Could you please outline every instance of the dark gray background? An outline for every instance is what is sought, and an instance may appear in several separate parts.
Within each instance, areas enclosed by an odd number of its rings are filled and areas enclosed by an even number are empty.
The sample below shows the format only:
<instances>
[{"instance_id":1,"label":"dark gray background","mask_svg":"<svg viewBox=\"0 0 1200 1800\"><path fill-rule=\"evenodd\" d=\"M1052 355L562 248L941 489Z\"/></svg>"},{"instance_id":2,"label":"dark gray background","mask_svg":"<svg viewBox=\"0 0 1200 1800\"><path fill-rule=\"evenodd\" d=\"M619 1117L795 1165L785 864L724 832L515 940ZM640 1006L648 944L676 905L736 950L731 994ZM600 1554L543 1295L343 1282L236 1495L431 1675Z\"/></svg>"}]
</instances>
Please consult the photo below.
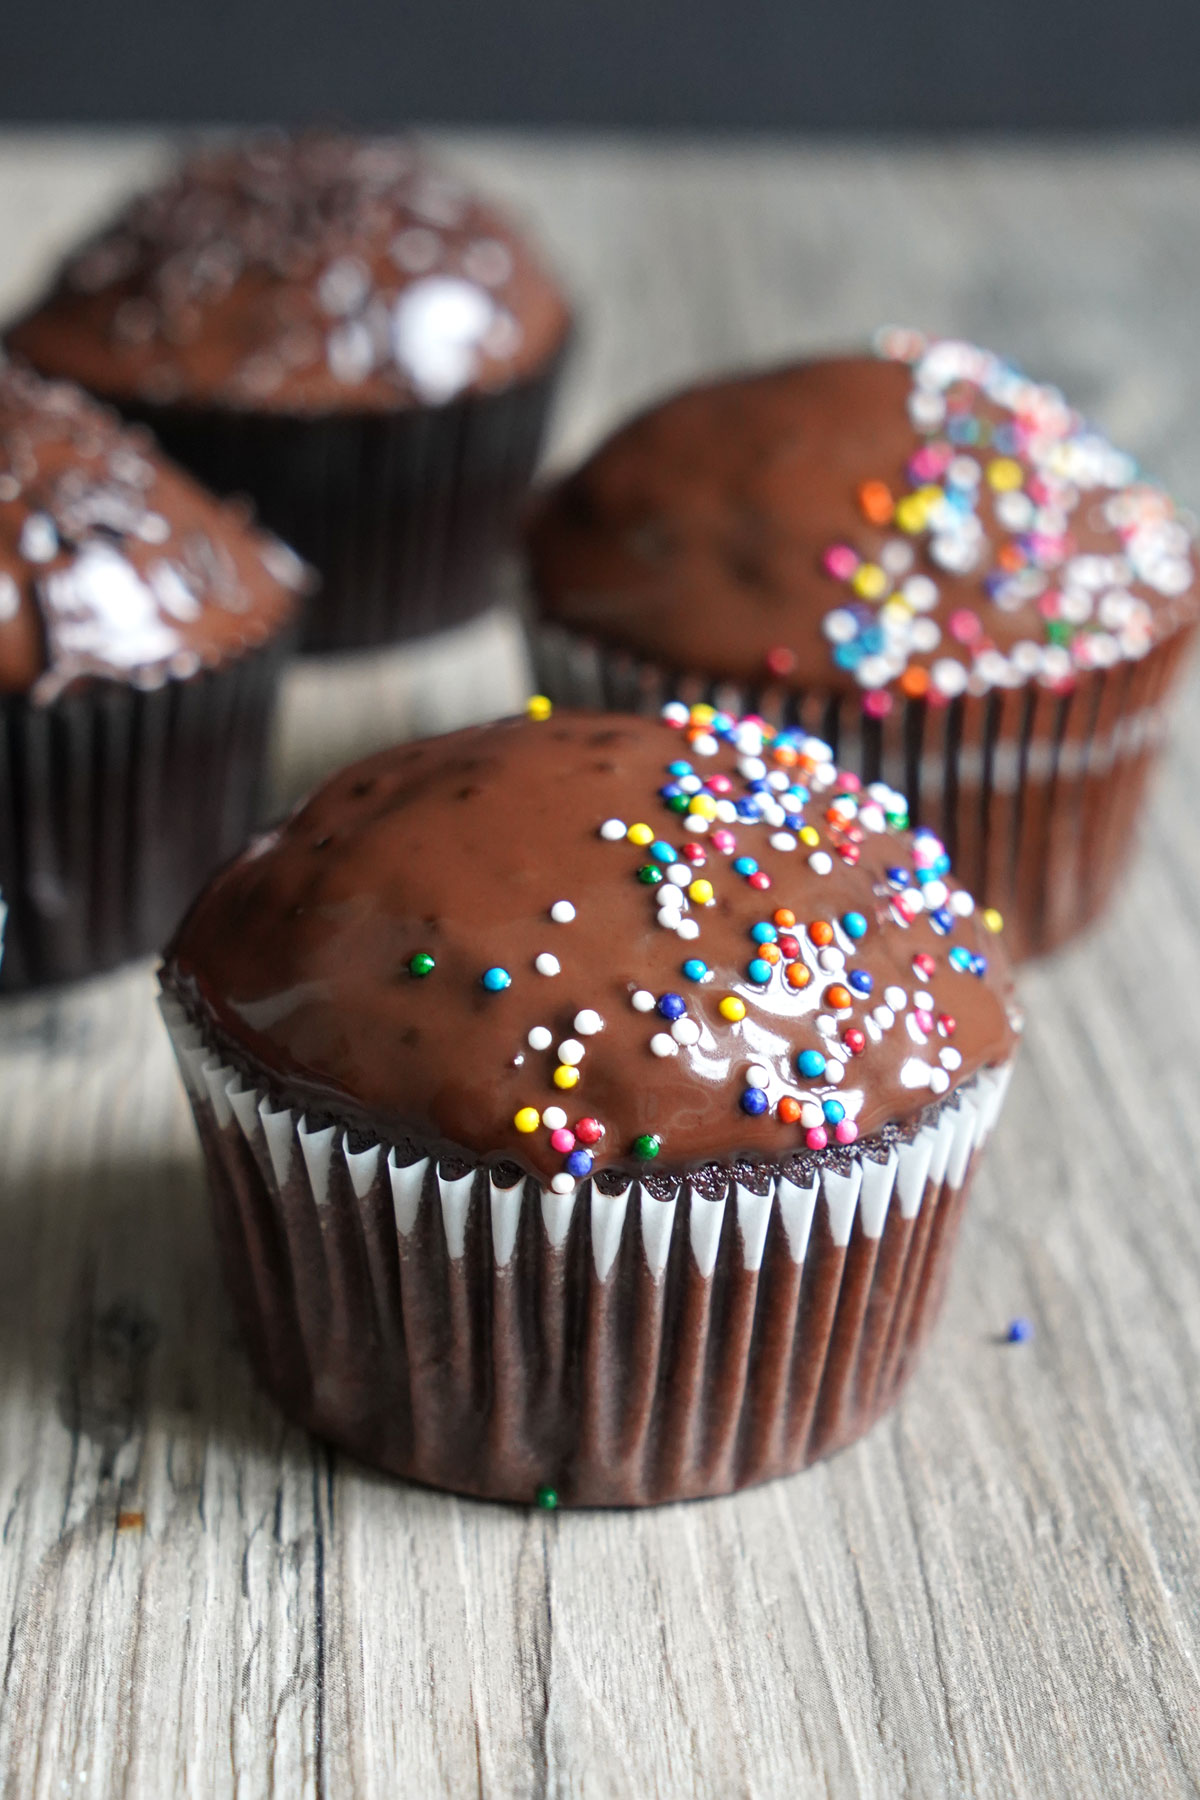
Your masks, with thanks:
<instances>
[{"instance_id":1,"label":"dark gray background","mask_svg":"<svg viewBox=\"0 0 1200 1800\"><path fill-rule=\"evenodd\" d=\"M406 122L759 129L1105 128L1192 124L1200 120L1200 2L1194 0L776 0L350 0L18 0L5 10L0 66L0 122L339 120L382 125Z\"/></svg>"}]
</instances>

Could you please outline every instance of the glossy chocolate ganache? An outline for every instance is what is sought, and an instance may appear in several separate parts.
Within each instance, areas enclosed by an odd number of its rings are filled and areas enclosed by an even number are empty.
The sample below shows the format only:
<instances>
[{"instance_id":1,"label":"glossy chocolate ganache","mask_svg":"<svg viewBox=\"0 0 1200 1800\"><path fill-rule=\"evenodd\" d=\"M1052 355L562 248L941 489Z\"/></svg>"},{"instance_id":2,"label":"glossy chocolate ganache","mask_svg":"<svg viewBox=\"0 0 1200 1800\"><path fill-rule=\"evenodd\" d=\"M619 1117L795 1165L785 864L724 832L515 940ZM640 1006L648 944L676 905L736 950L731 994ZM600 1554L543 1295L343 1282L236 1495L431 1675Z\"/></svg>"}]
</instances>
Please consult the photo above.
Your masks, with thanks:
<instances>
[{"instance_id":1,"label":"glossy chocolate ganache","mask_svg":"<svg viewBox=\"0 0 1200 1800\"><path fill-rule=\"evenodd\" d=\"M549 496L529 538L533 580L544 619L672 670L782 691L859 695L869 717L887 717L894 694L944 707L958 697L1032 685L1066 694L1084 673L1140 662L1155 645L1196 623L1200 597L1191 527L1167 495L1048 386L1031 381L998 356L972 345L894 331L881 334L879 354L815 360L693 387L651 408L619 430Z\"/></svg>"},{"instance_id":2,"label":"glossy chocolate ganache","mask_svg":"<svg viewBox=\"0 0 1200 1800\"><path fill-rule=\"evenodd\" d=\"M51 294L9 333L9 344L45 372L71 377L120 403L202 406L305 416L442 403L459 394L502 390L541 369L561 347L569 325L565 299L519 231L407 140L314 132L292 137L277 132L197 152L168 180L131 203L111 225L67 261Z\"/></svg>"},{"instance_id":3,"label":"glossy chocolate ganache","mask_svg":"<svg viewBox=\"0 0 1200 1800\"><path fill-rule=\"evenodd\" d=\"M161 457L147 433L122 427L117 417L70 384L46 382L20 365L0 365L0 695L29 693L35 703L47 703L73 684L102 677L149 689L220 665L269 639L290 623L310 575L298 558L271 534L249 527L241 510L219 501Z\"/></svg>"},{"instance_id":4,"label":"glossy chocolate ganache","mask_svg":"<svg viewBox=\"0 0 1200 1800\"><path fill-rule=\"evenodd\" d=\"M663 722L585 713L512 720L386 751L344 771L218 876L193 908L168 954L163 981L210 1040L285 1103L417 1151L511 1162L562 1192L604 1170L673 1173L715 1163L833 1156L893 1125L903 1126L986 1067L1009 1061L1017 1023L995 915L984 915L950 877L941 845L931 834L910 835L901 796L838 774L823 743L699 709L670 707Z\"/></svg>"}]
</instances>

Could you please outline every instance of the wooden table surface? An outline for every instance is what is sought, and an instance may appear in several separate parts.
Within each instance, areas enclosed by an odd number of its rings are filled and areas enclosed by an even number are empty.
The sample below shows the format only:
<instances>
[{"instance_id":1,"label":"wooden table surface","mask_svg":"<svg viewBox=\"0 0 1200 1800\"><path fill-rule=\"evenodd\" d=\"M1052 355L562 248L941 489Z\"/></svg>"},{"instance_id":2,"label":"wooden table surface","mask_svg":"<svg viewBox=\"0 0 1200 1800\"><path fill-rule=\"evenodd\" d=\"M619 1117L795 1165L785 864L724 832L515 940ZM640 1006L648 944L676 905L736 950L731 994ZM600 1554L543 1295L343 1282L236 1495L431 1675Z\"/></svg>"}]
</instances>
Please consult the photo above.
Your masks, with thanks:
<instances>
[{"instance_id":1,"label":"wooden table surface","mask_svg":"<svg viewBox=\"0 0 1200 1800\"><path fill-rule=\"evenodd\" d=\"M374 1476L285 1426L250 1378L218 1280L193 1129L155 1011L150 966L0 1008L0 1766L4 1796L278 1796L699 1797L1174 1796L1200 1792L1200 1107L1200 693L1194 678L1120 906L1087 944L1026 976L1028 1046L969 1210L946 1314L903 1406L866 1442L804 1476L732 1498L636 1515L523 1513L410 1489ZM1184 494L1200 500L1200 163L1195 146L853 148L455 139L448 148L536 219L589 313L556 431L555 454L573 455L631 404L704 368L857 340L883 318L976 336L1060 382ZM326 767L371 744L514 706L525 681L519 636L503 606L476 628L418 652L295 672L280 729L280 793L297 793ZM0 138L0 304L16 305L59 245L162 156L152 139ZM1015 1348L1000 1340L1014 1314L1034 1320L1036 1340Z\"/></svg>"}]
</instances>

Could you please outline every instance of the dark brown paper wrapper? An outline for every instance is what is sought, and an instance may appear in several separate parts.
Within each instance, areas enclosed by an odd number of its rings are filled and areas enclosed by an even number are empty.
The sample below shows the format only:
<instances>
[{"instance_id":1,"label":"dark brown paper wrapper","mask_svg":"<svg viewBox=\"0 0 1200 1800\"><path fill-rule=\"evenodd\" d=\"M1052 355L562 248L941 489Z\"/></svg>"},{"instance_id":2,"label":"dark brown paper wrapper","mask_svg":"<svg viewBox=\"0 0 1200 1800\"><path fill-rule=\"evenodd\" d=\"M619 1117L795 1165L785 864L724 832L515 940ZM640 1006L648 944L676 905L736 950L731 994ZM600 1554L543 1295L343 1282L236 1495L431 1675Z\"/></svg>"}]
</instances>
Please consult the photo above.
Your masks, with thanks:
<instances>
[{"instance_id":1,"label":"dark brown paper wrapper","mask_svg":"<svg viewBox=\"0 0 1200 1800\"><path fill-rule=\"evenodd\" d=\"M207 877L241 847L261 819L260 806L273 704L288 645L279 640L224 667L146 691L113 681L97 681L40 707L24 695L0 696L0 888L9 907L0 990L14 990L83 977L160 948Z\"/></svg>"},{"instance_id":2,"label":"dark brown paper wrapper","mask_svg":"<svg viewBox=\"0 0 1200 1800\"><path fill-rule=\"evenodd\" d=\"M682 1185L675 1201L653 1197L635 1181L622 1199L582 1182L574 1196L556 1196L531 1179L501 1191L487 1167L447 1173L326 1125L314 1126L214 1055L170 994L163 1002L207 1159L220 1252L240 1323L261 1377L290 1417L362 1458L408 1479L481 1497L531 1503L543 1487L567 1505L641 1505L721 1493L800 1469L857 1438L895 1399L936 1314L973 1164L1002 1101L1008 1070L987 1071L937 1107L935 1119L898 1147L860 1146L802 1188L773 1177L714 1201Z\"/></svg>"},{"instance_id":3,"label":"dark brown paper wrapper","mask_svg":"<svg viewBox=\"0 0 1200 1800\"><path fill-rule=\"evenodd\" d=\"M556 703L655 714L669 701L707 702L739 716L754 713L777 725L800 727L829 743L839 764L869 781L883 780L907 796L912 820L934 829L946 844L958 879L980 900L1004 914L1006 951L1016 961L1051 952L1090 923L1102 911L1129 856L1146 784L1163 739L1165 701L1193 637L1190 628L1165 640L1139 661L1082 673L1070 694L1057 695L1035 685L958 698L941 708L894 693L892 711L881 721L864 716L859 693L840 695L819 687L793 692L773 684L749 688L663 667L602 646L555 625L536 625L532 635L538 687Z\"/></svg>"},{"instance_id":4,"label":"dark brown paper wrapper","mask_svg":"<svg viewBox=\"0 0 1200 1800\"><path fill-rule=\"evenodd\" d=\"M308 602L300 648L315 652L347 650L422 636L463 623L493 602L495 558L513 537L533 474L561 362L561 353L540 377L493 394L470 395L442 406L363 414L332 414L309 419L229 410L122 402L122 411L150 426L167 452L218 493L249 495L260 519L318 570L321 586Z\"/></svg>"}]
</instances>

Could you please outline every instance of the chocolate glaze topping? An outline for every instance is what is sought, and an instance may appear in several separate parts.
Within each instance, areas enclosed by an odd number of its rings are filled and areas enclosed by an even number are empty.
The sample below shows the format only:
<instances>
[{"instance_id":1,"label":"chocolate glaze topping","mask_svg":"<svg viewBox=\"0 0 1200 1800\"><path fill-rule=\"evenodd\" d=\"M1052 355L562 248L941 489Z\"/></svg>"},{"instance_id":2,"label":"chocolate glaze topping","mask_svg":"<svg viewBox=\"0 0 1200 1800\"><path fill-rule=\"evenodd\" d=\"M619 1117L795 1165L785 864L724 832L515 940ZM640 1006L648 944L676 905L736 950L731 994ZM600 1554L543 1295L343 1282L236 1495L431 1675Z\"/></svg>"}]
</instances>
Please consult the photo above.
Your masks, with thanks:
<instances>
[{"instance_id":1,"label":"chocolate glaze topping","mask_svg":"<svg viewBox=\"0 0 1200 1800\"><path fill-rule=\"evenodd\" d=\"M533 581L545 617L676 669L797 691L819 684L838 693L882 689L898 678L906 694L936 699L1034 681L1064 689L1084 669L1135 657L1197 616L1196 563L1189 531L1160 490L1138 479L1133 463L1085 425L1055 390L1032 383L985 351L895 332L882 335L883 355L812 361L694 387L634 418L549 496L529 538Z\"/></svg>"},{"instance_id":2,"label":"chocolate glaze topping","mask_svg":"<svg viewBox=\"0 0 1200 1800\"><path fill-rule=\"evenodd\" d=\"M439 403L467 390L499 390L541 368L563 341L569 320L563 297L523 239L506 221L403 139L366 139L314 133L294 138L276 134L193 155L172 179L132 203L105 232L68 260L51 295L9 334L10 344L46 373L71 377L109 398L303 414Z\"/></svg>"},{"instance_id":3,"label":"chocolate glaze topping","mask_svg":"<svg viewBox=\"0 0 1200 1800\"><path fill-rule=\"evenodd\" d=\"M835 772L815 739L771 740L753 722L671 730L665 722L564 713L544 722L512 720L385 752L344 771L216 878L191 911L168 954L164 980L211 1037L290 1102L388 1141L510 1162L546 1181L584 1174L539 1115L559 1106L573 1132L581 1119L599 1121L603 1137L580 1131L597 1173L693 1170L713 1160L777 1161L815 1147L807 1135L828 1100L861 1141L913 1120L936 1098L1012 1054L1015 1024L1003 954L968 899L935 876L939 844L890 827L903 802L886 787L863 792ZM795 914L793 926L751 935L783 907ZM780 1100L800 1100L808 1121L780 1116ZM763 1098L756 1114L742 1100L750 1086ZM922 868L927 905L911 901ZM667 772L681 758L696 775Z\"/></svg>"},{"instance_id":4,"label":"chocolate glaze topping","mask_svg":"<svg viewBox=\"0 0 1200 1800\"><path fill-rule=\"evenodd\" d=\"M241 509L221 503L159 455L147 432L123 428L117 418L69 383L48 383L19 365L0 365L0 693L29 692L42 703L77 681L103 676L150 688L222 663L288 625L310 577L303 564L278 540L247 525Z\"/></svg>"}]
</instances>

